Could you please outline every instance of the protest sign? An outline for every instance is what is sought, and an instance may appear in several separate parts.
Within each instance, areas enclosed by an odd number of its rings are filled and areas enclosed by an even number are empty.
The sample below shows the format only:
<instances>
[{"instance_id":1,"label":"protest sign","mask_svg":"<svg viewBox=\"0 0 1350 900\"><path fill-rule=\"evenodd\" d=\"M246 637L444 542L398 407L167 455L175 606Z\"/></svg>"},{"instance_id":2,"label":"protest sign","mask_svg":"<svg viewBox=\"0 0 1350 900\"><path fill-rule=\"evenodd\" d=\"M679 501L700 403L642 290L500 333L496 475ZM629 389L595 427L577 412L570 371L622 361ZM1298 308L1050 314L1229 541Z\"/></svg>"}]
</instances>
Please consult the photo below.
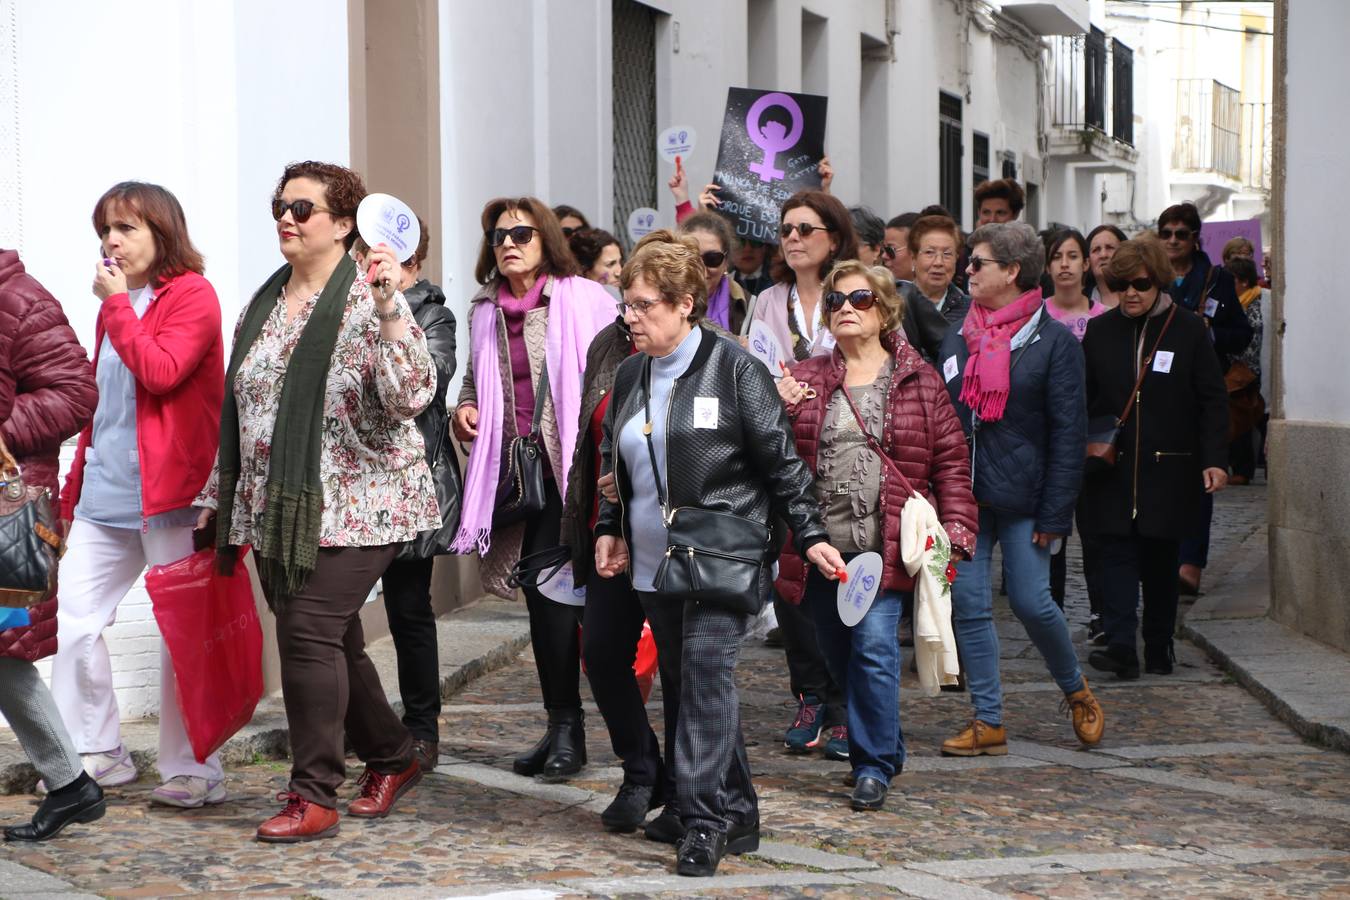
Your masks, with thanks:
<instances>
[{"instance_id":1,"label":"protest sign","mask_svg":"<svg viewBox=\"0 0 1350 900\"><path fill-rule=\"evenodd\" d=\"M656 222L659 215L657 210L647 207L642 207L632 211L629 216L627 227L628 233L631 243L635 245L638 241L656 228Z\"/></svg>"},{"instance_id":2,"label":"protest sign","mask_svg":"<svg viewBox=\"0 0 1350 900\"><path fill-rule=\"evenodd\" d=\"M391 195L380 193L370 193L362 200L357 209L356 222L358 233L369 246L374 247L382 243L390 247L399 261L404 262L412 257L420 240L420 227L416 214L404 203Z\"/></svg>"},{"instance_id":3,"label":"protest sign","mask_svg":"<svg viewBox=\"0 0 1350 900\"><path fill-rule=\"evenodd\" d=\"M689 126L674 126L663 131L658 138L658 151L664 160L669 163L674 164L679 157L687 157L691 155L696 144L697 136L695 129Z\"/></svg>"},{"instance_id":4,"label":"protest sign","mask_svg":"<svg viewBox=\"0 0 1350 900\"><path fill-rule=\"evenodd\" d=\"M1223 246L1233 237L1244 237L1251 241L1255 251L1254 260L1259 275L1262 271L1263 256L1260 219L1255 218L1244 220L1204 222L1201 234L1203 249L1213 265L1221 265Z\"/></svg>"},{"instance_id":5,"label":"protest sign","mask_svg":"<svg viewBox=\"0 0 1350 900\"><path fill-rule=\"evenodd\" d=\"M735 233L741 239L777 244L781 205L798 190L819 188L821 183L817 165L823 156L827 101L824 96L730 88L713 181L720 186L718 211L729 219Z\"/></svg>"}]
</instances>

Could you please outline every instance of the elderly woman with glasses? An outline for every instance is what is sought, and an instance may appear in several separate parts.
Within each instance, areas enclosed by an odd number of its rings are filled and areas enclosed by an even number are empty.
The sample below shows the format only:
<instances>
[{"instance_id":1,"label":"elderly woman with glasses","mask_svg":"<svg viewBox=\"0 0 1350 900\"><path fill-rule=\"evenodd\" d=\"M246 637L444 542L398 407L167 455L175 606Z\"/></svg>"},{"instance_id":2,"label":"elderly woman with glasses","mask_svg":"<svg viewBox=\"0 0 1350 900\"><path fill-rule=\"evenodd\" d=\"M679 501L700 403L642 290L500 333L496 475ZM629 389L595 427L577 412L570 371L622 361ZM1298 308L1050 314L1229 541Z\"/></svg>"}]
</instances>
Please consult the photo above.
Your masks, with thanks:
<instances>
[{"instance_id":1,"label":"elderly woman with glasses","mask_svg":"<svg viewBox=\"0 0 1350 900\"><path fill-rule=\"evenodd\" d=\"M929 215L917 219L907 231L908 250L914 269L913 287L907 300L912 302L916 293L932 303L948 323L956 323L963 319L970 304L970 297L955 284L954 279L961 250L961 233L955 222L948 217Z\"/></svg>"},{"instance_id":2,"label":"elderly woman with glasses","mask_svg":"<svg viewBox=\"0 0 1350 900\"><path fill-rule=\"evenodd\" d=\"M613 476L596 524L595 568L601 578L628 577L639 595L656 639L663 689L668 748L672 745L676 797L647 829L649 839L678 842L677 873L698 876L713 875L724 853L752 852L759 844L759 810L742 737L734 673L740 644L754 612L767 596L772 521L784 519L794 531L797 551L832 580L844 564L828 541L811 490L811 476L792 444L786 414L767 369L733 342L706 328L706 275L696 241L659 230L640 241L622 275L625 313L638 353L620 364L603 428L601 473ZM699 571L728 572L716 559L738 559L730 595L711 596L697 588ZM704 523L725 522L699 531L671 562L675 529L692 518ZM763 533L758 547L744 546L747 534Z\"/></svg>"},{"instance_id":3,"label":"elderly woman with glasses","mask_svg":"<svg viewBox=\"0 0 1350 900\"><path fill-rule=\"evenodd\" d=\"M879 551L883 561L881 590L862 620L850 628L839 618L834 585L809 568L789 547L784 550L776 588L789 603L803 603L814 618L818 639L832 674L847 696L853 809L868 810L883 806L890 781L902 771L905 755L899 708L901 654L897 630L903 595L915 588L901 558L901 511L910 497L902 482L878 455L881 451L935 507L955 556L969 558L976 545L977 510L970 488L969 458L962 430L940 378L897 329L904 309L888 270L844 260L826 275L822 319L837 339L834 352L799 364L777 383L793 424L797 448L814 477L815 493L832 543L849 560L864 552Z\"/></svg>"},{"instance_id":4,"label":"elderly woman with glasses","mask_svg":"<svg viewBox=\"0 0 1350 900\"><path fill-rule=\"evenodd\" d=\"M495 198L484 207L481 220L484 233L474 274L481 286L470 302L470 356L451 428L460 442L474 442L467 465L460 528L452 548L461 553L479 552L484 589L505 599L516 596L509 573L521 558L559 546L562 501L577 441L586 353L594 337L613 320L614 298L598 283L580 275L556 215L536 197ZM555 601L532 586L524 586L532 643L548 724L547 732L532 749L512 762L515 773L562 781L578 773L587 761L579 681L580 651L576 633L583 607ZM533 435L542 448L543 488L540 506L521 518L498 516L497 510L514 486L506 478L513 440Z\"/></svg>"},{"instance_id":5,"label":"elderly woman with glasses","mask_svg":"<svg viewBox=\"0 0 1350 900\"><path fill-rule=\"evenodd\" d=\"M973 559L956 564L958 576L953 586L953 618L975 714L969 726L941 746L946 756L1005 755L1008 750L1002 712L998 638L993 619L990 570L994 545L1001 545L1010 605L1063 693L1079 741L1090 746L1101 739L1105 718L1082 673L1062 611L1053 602L1050 587L1050 554L1069 532L1084 467L1086 431L1082 352L1072 334L1045 311L1039 284L1045 261L1043 244L1033 228L1020 222L983 225L970 236L969 280L972 304L960 327L949 332L942 353L941 373L972 446L974 495L979 504L979 545Z\"/></svg>"}]
</instances>

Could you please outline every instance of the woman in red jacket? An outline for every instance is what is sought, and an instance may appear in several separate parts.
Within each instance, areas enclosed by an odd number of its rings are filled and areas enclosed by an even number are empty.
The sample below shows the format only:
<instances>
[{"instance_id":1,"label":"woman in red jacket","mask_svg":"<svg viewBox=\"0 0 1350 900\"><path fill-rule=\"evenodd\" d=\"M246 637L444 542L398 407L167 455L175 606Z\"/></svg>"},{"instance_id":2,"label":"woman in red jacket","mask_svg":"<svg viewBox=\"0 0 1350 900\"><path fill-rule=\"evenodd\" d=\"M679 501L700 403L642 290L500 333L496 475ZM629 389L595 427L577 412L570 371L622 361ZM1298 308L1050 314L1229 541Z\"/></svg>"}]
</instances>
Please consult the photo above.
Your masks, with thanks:
<instances>
[{"instance_id":1,"label":"woman in red jacket","mask_svg":"<svg viewBox=\"0 0 1350 900\"><path fill-rule=\"evenodd\" d=\"M900 516L908 497L899 480L871 447L859 422L909 481L935 506L954 555L972 555L978 526L964 434L939 376L901 336L902 304L889 271L850 260L837 263L822 282L821 325L829 329L837 345L830 354L800 362L779 380L779 393L787 404L799 454L811 469L830 540L848 559L871 550L882 556L881 586L871 607L853 628L843 625L837 610L837 587L804 565L788 544L781 557L777 591L788 603L805 602L815 621L818 640L832 676L847 698L853 809L875 809L883 806L890 780L901 772L905 756L898 701L901 659L897 631L902 595L915 587L900 557Z\"/></svg>"},{"instance_id":2,"label":"woman in red jacket","mask_svg":"<svg viewBox=\"0 0 1350 900\"><path fill-rule=\"evenodd\" d=\"M221 312L216 292L202 276L203 259L191 243L181 205L170 192L156 185L124 181L100 197L92 216L104 257L97 266L92 290L102 304L96 323L95 369L100 393L93 421L80 435L75 460L62 495L62 519L68 521L69 550L62 564L61 643L53 664L51 688L90 776L106 787L135 781L138 771L121 739L112 667L102 632L114 621L119 603L148 566L172 562L193 553L194 500L211 472L217 447L224 378ZM178 709L172 663L161 645L158 767L165 782L150 795L154 803L193 808L225 800L222 769L216 755L197 763Z\"/></svg>"},{"instance_id":3,"label":"woman in red jacket","mask_svg":"<svg viewBox=\"0 0 1350 900\"><path fill-rule=\"evenodd\" d=\"M98 392L86 355L57 302L33 277L27 275L16 251L0 249L0 437L17 462L25 483L46 488L55 497L60 443L83 427L93 414ZM105 813L102 789L81 769L80 760L48 689L32 663L55 652L57 600L54 596L26 611L2 610L29 622L0 630L0 710L39 773L53 788L35 813L30 824L4 828L5 840L33 841L51 838L72 822L93 822Z\"/></svg>"}]
</instances>

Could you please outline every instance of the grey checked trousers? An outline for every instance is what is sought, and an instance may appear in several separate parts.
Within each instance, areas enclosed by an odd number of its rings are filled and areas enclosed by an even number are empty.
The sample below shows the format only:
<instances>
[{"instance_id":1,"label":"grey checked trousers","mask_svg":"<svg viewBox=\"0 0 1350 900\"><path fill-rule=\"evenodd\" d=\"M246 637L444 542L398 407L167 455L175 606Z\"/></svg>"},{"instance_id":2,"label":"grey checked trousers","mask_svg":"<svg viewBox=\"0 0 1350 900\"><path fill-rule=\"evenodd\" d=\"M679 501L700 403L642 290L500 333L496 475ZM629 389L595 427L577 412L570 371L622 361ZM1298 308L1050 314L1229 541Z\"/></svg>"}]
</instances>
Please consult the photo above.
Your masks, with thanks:
<instances>
[{"instance_id":1,"label":"grey checked trousers","mask_svg":"<svg viewBox=\"0 0 1350 900\"><path fill-rule=\"evenodd\" d=\"M0 657L0 712L13 730L22 748L45 782L50 791L71 784L83 770L81 761L49 690L38 674L35 665L24 660Z\"/></svg>"}]
</instances>

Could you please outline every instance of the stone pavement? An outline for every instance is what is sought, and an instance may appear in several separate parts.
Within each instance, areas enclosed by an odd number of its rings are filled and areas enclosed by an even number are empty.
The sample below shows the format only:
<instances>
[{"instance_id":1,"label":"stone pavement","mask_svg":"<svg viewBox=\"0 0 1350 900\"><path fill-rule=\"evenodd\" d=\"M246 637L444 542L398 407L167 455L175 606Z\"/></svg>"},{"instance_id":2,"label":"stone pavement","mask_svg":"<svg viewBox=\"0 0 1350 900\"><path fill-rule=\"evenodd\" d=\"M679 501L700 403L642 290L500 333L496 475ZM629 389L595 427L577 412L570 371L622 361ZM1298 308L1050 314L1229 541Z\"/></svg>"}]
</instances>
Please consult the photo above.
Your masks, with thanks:
<instances>
[{"instance_id":1,"label":"stone pavement","mask_svg":"<svg viewBox=\"0 0 1350 900\"><path fill-rule=\"evenodd\" d=\"M1350 896L1350 756L1304 742L1195 647L1180 642L1176 674L1125 683L1092 679L1107 714L1107 738L1091 753L1079 749L1044 666L1004 608L1000 620L1011 753L1004 758L945 759L936 748L970 716L964 694L923 698L909 675L901 699L910 757L884 811L864 815L848 810L843 764L787 755L780 736L792 714L780 652L747 643L739 673L749 754L761 800L764 842L757 854L727 859L714 880L674 877L672 848L601 830L597 818L622 776L587 693L591 765L570 785L546 785L510 773L510 757L537 740L544 722L528 648L515 662L473 681L446 705L442 727L442 764L383 821L346 820L336 840L290 847L257 845L250 839L257 822L279 807L272 796L287 783L284 761L260 761L231 767L229 803L198 811L157 810L145 804L153 779L112 791L109 816L38 847L0 846L0 893L3 897L233 895L340 898L634 896L691 894L746 897L839 897L897 895L936 898L1033 897ZM1260 527L1249 523L1261 491L1225 496L1220 505L1215 571ZM0 796L0 821L31 815L31 797ZM1086 619L1077 562L1071 559L1070 620ZM660 734L659 684L647 708Z\"/></svg>"}]
</instances>

